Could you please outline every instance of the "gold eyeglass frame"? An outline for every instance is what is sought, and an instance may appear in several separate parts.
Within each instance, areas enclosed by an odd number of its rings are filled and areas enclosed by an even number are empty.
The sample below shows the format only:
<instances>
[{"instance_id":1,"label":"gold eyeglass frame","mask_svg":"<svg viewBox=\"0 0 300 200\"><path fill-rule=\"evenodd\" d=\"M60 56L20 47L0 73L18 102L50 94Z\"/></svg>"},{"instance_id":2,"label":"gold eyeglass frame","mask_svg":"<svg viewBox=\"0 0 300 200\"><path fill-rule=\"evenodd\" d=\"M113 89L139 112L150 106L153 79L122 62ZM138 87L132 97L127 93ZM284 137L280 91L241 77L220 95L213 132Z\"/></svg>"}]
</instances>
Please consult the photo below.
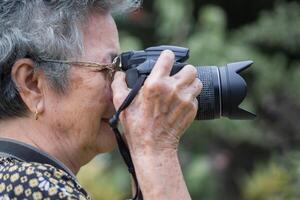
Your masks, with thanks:
<instances>
[{"instance_id":1,"label":"gold eyeglass frame","mask_svg":"<svg viewBox=\"0 0 300 200\"><path fill-rule=\"evenodd\" d=\"M66 64L76 66L87 67L91 68L95 68L99 71L106 70L108 70L109 75L112 77L115 72L121 70L121 67L120 56L116 56L113 60L113 61L114 62L105 64L96 62L86 61L79 61L59 60L42 58L38 58L39 61L46 62L62 64Z\"/></svg>"}]
</instances>

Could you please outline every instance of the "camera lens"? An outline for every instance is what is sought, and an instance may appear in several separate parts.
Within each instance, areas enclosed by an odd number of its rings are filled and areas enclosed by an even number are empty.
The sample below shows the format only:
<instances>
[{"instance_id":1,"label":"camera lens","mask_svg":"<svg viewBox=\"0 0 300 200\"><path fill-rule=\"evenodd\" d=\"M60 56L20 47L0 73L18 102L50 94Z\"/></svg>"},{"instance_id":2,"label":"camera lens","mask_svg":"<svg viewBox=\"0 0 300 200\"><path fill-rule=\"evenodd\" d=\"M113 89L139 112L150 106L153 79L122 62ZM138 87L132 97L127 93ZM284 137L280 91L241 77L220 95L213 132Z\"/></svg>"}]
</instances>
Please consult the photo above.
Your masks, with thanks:
<instances>
[{"instance_id":1,"label":"camera lens","mask_svg":"<svg viewBox=\"0 0 300 200\"><path fill-rule=\"evenodd\" d=\"M231 119L247 119L255 117L255 115L243 109L239 108L239 104L243 101L247 93L247 85L245 81L238 73L242 71L250 66L254 62L250 61L242 61L244 62L230 63L223 67L210 66L206 67L197 67L198 77L202 82L203 88L200 94L197 98L199 108L197 113L196 120L206 120L220 118L221 116L225 116Z\"/></svg>"},{"instance_id":2,"label":"camera lens","mask_svg":"<svg viewBox=\"0 0 300 200\"><path fill-rule=\"evenodd\" d=\"M202 82L203 88L200 94L197 98L198 102L198 111L195 120L203 120L214 119L222 117L227 117L231 119L250 119L256 116L255 115L238 107L247 94L247 85L244 79L238 74L242 71L250 66L254 62L250 61L243 61L241 62L231 63L221 67L213 66L201 67L197 66L198 77ZM135 86L137 81L141 75L149 75L162 51L168 49L173 51L175 55L175 62L170 75L173 75L181 70L186 64L186 62L189 57L189 50L188 48L173 46L164 45L160 46L150 47L141 51L132 51L121 53L121 69L126 72L126 81L129 87L131 88Z\"/></svg>"}]
</instances>

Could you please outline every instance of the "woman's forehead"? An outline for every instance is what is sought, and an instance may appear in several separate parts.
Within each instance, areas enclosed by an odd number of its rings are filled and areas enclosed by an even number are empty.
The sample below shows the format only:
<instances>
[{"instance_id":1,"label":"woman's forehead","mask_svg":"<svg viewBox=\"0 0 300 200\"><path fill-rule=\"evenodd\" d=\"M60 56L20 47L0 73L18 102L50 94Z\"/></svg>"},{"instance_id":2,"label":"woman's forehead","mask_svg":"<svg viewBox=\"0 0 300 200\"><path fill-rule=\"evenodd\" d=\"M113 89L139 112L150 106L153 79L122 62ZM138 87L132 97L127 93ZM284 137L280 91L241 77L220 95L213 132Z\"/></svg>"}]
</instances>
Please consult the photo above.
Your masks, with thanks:
<instances>
[{"instance_id":1,"label":"woman's forehead","mask_svg":"<svg viewBox=\"0 0 300 200\"><path fill-rule=\"evenodd\" d=\"M118 54L119 50L119 43L118 32L117 28L113 19L109 14L97 13L93 13L89 18L86 25L83 28L83 34L84 56L86 58L95 59L95 57L102 59L112 59ZM99 61L101 60L96 60Z\"/></svg>"}]
</instances>

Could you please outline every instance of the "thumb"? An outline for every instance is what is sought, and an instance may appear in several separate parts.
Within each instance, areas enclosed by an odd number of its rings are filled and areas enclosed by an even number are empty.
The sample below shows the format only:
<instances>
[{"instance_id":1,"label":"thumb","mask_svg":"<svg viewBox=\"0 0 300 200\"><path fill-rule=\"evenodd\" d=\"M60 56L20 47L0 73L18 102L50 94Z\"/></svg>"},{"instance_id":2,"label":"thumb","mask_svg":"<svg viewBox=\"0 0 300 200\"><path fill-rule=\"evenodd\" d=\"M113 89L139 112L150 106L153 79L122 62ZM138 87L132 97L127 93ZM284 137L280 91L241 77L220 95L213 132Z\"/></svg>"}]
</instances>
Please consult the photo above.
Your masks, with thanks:
<instances>
[{"instance_id":1,"label":"thumb","mask_svg":"<svg viewBox=\"0 0 300 200\"><path fill-rule=\"evenodd\" d=\"M116 109L117 110L121 105L129 93L130 90L129 89L127 85L125 80L125 76L126 76L124 72L121 72L119 71L115 73L114 79L111 86L113 94L113 102Z\"/></svg>"}]
</instances>

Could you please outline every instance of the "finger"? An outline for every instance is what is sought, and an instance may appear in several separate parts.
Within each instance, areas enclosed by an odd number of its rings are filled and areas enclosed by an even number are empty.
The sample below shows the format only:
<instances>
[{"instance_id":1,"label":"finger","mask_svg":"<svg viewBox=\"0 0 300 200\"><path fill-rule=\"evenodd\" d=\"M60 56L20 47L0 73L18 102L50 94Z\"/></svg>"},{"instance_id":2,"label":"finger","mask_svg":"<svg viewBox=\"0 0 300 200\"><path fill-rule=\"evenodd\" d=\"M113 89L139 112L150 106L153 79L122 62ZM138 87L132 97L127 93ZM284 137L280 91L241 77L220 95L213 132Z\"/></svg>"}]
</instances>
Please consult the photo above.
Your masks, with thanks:
<instances>
[{"instance_id":1,"label":"finger","mask_svg":"<svg viewBox=\"0 0 300 200\"><path fill-rule=\"evenodd\" d=\"M174 63L175 56L173 52L169 50L164 50L161 54L158 59L149 76L150 80L151 78L152 77L158 77L169 76Z\"/></svg>"},{"instance_id":2,"label":"finger","mask_svg":"<svg viewBox=\"0 0 300 200\"><path fill-rule=\"evenodd\" d=\"M184 114L185 118L181 121L185 126L185 128L181 131L184 132L195 119L197 115L198 109L198 103L197 99L194 99L192 103L193 105L191 109L186 109Z\"/></svg>"},{"instance_id":3,"label":"finger","mask_svg":"<svg viewBox=\"0 0 300 200\"><path fill-rule=\"evenodd\" d=\"M180 113L180 110L186 110L186 108L191 108L190 105L193 104L194 104L195 99L197 102L197 97L198 97L200 93L202 88L202 84L201 83L198 78L198 80L195 80L189 87L184 89L185 90L178 91L178 96L181 101L179 104L177 101L172 102L170 106L170 110L176 110L178 111L174 113ZM194 107L193 105L192 107Z\"/></svg>"},{"instance_id":4,"label":"finger","mask_svg":"<svg viewBox=\"0 0 300 200\"><path fill-rule=\"evenodd\" d=\"M197 69L193 66L191 65L187 65L183 67L179 72L172 76L176 81L178 86L181 87L185 85L189 85L190 84L196 79L197 75Z\"/></svg>"},{"instance_id":5,"label":"finger","mask_svg":"<svg viewBox=\"0 0 300 200\"><path fill-rule=\"evenodd\" d=\"M202 90L202 86L203 87L201 82L197 77L193 82L193 83L189 85L189 86L178 91L178 96L182 99L189 102L193 101L194 99L198 97Z\"/></svg>"},{"instance_id":6,"label":"finger","mask_svg":"<svg viewBox=\"0 0 300 200\"><path fill-rule=\"evenodd\" d=\"M200 79L196 78L187 88L186 91L191 94L192 98L196 98L201 92L203 88L203 85Z\"/></svg>"},{"instance_id":7,"label":"finger","mask_svg":"<svg viewBox=\"0 0 300 200\"><path fill-rule=\"evenodd\" d=\"M115 73L114 79L111 85L112 90L113 94L113 102L116 109L118 109L121 105L127 96L130 90L129 89L126 83L125 78L126 76L124 72L119 72L119 71Z\"/></svg>"},{"instance_id":8,"label":"finger","mask_svg":"<svg viewBox=\"0 0 300 200\"><path fill-rule=\"evenodd\" d=\"M195 118L190 117L190 113L194 113L191 115L195 115L195 114L197 110L198 102L195 97L192 99L186 99L183 101L177 102L177 104L173 104L172 108L170 110L169 122L172 124L182 124L183 120L187 118L190 120L192 120Z\"/></svg>"}]
</instances>

